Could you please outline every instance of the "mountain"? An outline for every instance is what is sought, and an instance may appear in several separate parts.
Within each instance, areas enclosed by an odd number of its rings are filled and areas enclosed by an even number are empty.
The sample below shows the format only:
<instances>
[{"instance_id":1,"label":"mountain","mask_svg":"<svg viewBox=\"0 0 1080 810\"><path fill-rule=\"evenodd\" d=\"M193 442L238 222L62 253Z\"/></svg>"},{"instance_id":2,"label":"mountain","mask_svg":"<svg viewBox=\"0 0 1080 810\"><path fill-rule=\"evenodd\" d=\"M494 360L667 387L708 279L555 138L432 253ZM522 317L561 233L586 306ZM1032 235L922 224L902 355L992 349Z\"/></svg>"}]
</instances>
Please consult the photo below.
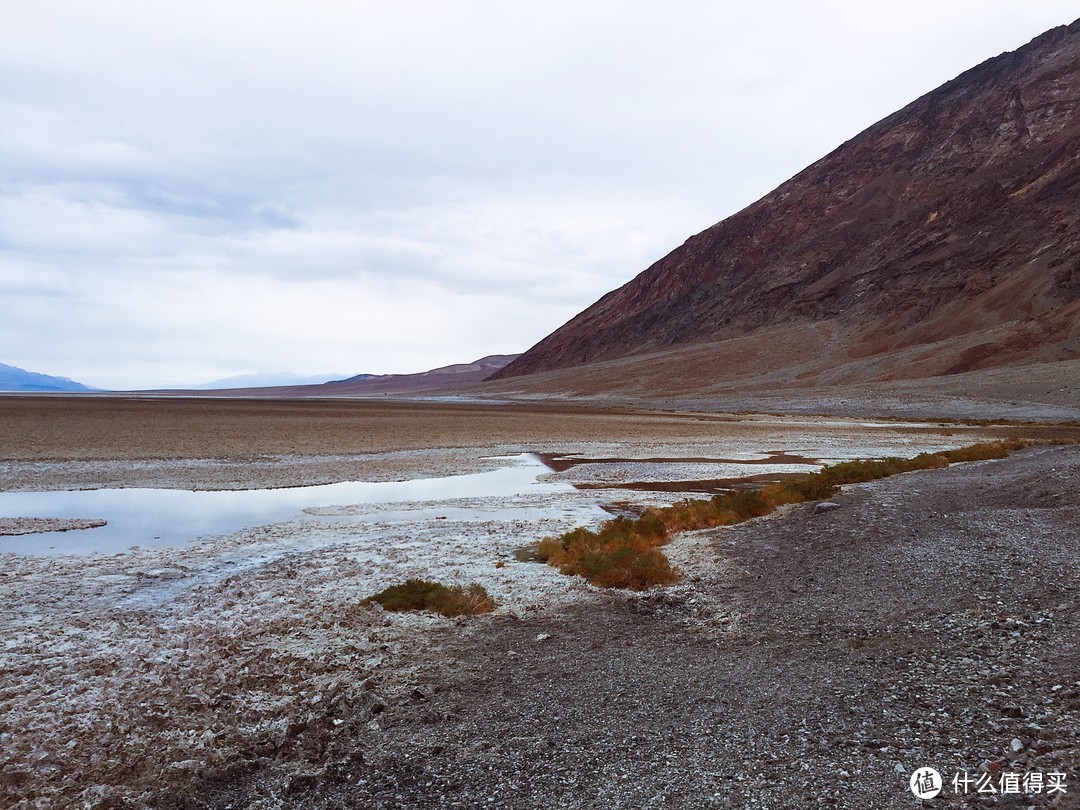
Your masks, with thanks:
<instances>
[{"instance_id":1,"label":"mountain","mask_svg":"<svg viewBox=\"0 0 1080 810\"><path fill-rule=\"evenodd\" d=\"M987 60L862 132L752 205L691 238L622 287L609 293L490 378L523 390L626 391L654 394L809 387L931 378L997 368L1059 364L1075 375L1080 368L1080 48L1079 21L1046 32L1021 49Z\"/></svg>"},{"instance_id":2,"label":"mountain","mask_svg":"<svg viewBox=\"0 0 1080 810\"><path fill-rule=\"evenodd\" d=\"M480 382L502 368L518 355L490 355L469 363L450 365L418 373L370 376L363 375L318 386L319 395L329 396L350 395L371 395L410 394L451 389Z\"/></svg>"},{"instance_id":3,"label":"mountain","mask_svg":"<svg viewBox=\"0 0 1080 810\"><path fill-rule=\"evenodd\" d=\"M173 393L190 396L226 394L230 396L255 397L350 397L396 395L407 395L445 391L476 384L496 372L517 357L517 355L490 355L470 363L450 365L419 373L382 375L361 374L346 379L317 384L274 386L231 387L215 390L178 390L158 393Z\"/></svg>"},{"instance_id":4,"label":"mountain","mask_svg":"<svg viewBox=\"0 0 1080 810\"><path fill-rule=\"evenodd\" d=\"M343 378L342 374L303 375L287 372L243 374L189 387L194 390L215 390L279 386L316 385ZM361 378L375 375L357 375Z\"/></svg>"},{"instance_id":5,"label":"mountain","mask_svg":"<svg viewBox=\"0 0 1080 810\"><path fill-rule=\"evenodd\" d=\"M96 390L67 378L47 375L28 371L12 366L0 364L0 391L29 392L90 392Z\"/></svg>"}]
</instances>

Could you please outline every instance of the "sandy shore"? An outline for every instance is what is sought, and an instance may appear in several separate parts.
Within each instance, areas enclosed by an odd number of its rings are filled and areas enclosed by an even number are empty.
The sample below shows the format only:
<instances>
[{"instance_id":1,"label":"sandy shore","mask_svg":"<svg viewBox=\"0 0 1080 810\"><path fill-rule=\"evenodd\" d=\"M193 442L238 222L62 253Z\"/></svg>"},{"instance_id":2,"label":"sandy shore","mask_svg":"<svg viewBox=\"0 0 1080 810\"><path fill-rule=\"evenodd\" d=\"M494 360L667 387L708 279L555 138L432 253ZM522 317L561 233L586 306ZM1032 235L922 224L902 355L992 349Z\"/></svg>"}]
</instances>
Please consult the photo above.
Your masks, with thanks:
<instances>
[{"instance_id":1,"label":"sandy shore","mask_svg":"<svg viewBox=\"0 0 1080 810\"><path fill-rule=\"evenodd\" d=\"M4 557L0 575L0 805L16 807L698 807L907 806L906 781L896 769L1001 766L1064 770L1077 786L1077 494L1078 452L1037 448L1012 459L905 476L851 489L828 515L803 506L738 528L682 536L669 550L685 578L676 586L641 595L603 591L513 555L523 545L595 518L598 501L667 502L679 493L570 489L538 499L452 501L363 509L342 508L177 548L85 557ZM832 459L966 444L1014 429L787 418L468 406L254 403L109 401L0 399L6 456L0 463L0 487L7 490L115 486L238 488L457 474L491 468L518 451L607 460L548 474L548 480L597 483L718 476L720 458L778 450ZM360 599L409 575L484 584L500 605L491 616L457 620L359 607Z\"/></svg>"}]
</instances>

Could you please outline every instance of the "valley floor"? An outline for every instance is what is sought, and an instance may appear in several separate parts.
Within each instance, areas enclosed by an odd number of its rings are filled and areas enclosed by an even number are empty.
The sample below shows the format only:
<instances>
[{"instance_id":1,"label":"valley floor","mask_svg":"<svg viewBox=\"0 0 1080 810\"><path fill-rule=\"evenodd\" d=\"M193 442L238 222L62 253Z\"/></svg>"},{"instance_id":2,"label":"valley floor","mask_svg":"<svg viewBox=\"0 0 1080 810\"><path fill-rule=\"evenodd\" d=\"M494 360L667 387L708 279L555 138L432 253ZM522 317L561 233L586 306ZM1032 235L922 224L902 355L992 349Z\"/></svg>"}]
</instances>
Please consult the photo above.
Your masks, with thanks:
<instances>
[{"instance_id":1,"label":"valley floor","mask_svg":"<svg viewBox=\"0 0 1080 810\"><path fill-rule=\"evenodd\" d=\"M317 778L284 787L304 807L544 807L895 808L915 805L907 783L914 770L930 765L943 775L947 788L931 806L1080 807L1080 583L1077 569L1080 515L1080 450L1030 449L1011 459L906 475L852 488L837 499L840 508L819 514L809 505L740 526L682 536L669 551L686 578L680 585L642 595L606 594L522 619L498 618L441 635L417 657L436 664L418 683L423 697L407 698L381 715L363 756L330 768ZM986 771L999 788L1001 774L1062 773L1069 793L1017 795L957 794L953 776L979 778Z\"/></svg>"},{"instance_id":2,"label":"valley floor","mask_svg":"<svg viewBox=\"0 0 1080 810\"><path fill-rule=\"evenodd\" d=\"M1027 799L1003 794L995 806L1075 807L1080 796L1080 487L1080 448L1034 447L1006 459L909 474L845 489L829 512L804 504L740 526L682 535L666 550L684 576L677 585L640 594L599 590L537 563L516 562L514 549L568 527L591 491L572 492L537 515L445 526L427 516L405 523L278 524L179 549L85 558L0 556L0 807L380 808L473 807L912 807L909 774L929 765L945 776L946 790L931 806L969 806L988 794L955 795L955 774L1043 774L1045 789ZM64 415L34 426L35 408L3 400L6 459L0 463L0 489L135 485L222 488L312 483L351 477L383 480L489 468L491 455L534 451L642 458L709 456L736 435L755 451L843 446L845 432L871 431L878 452L967 443L1010 432L1012 428L847 423L827 420L523 409L264 404L245 416L218 404L167 404L162 415L140 402L50 406ZM360 607L362 597L406 574L485 583L501 606L491 615L453 619ZM606 474L638 479L643 468L612 463ZM1047 791L1060 773L1068 793Z\"/></svg>"}]
</instances>

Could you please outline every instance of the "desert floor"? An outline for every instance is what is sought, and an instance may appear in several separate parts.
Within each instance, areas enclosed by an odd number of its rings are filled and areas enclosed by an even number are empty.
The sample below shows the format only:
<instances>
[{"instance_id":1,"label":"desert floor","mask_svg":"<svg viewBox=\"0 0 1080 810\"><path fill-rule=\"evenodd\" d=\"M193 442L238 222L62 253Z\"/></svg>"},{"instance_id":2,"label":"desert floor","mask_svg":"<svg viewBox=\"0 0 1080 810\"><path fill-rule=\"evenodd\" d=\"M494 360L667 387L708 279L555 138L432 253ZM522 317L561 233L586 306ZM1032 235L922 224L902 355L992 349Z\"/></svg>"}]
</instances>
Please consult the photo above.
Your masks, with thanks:
<instances>
[{"instance_id":1,"label":"desert floor","mask_svg":"<svg viewBox=\"0 0 1080 810\"><path fill-rule=\"evenodd\" d=\"M547 481L608 486L527 497L336 509L167 549L137 548L118 555L0 555L0 802L3 807L911 807L908 774L932 765L950 781L955 773L1064 773L1069 792L998 796L998 806L1077 806L1080 727L1079 615L1080 453L1075 447L1034 447L1007 459L910 474L845 489L830 512L803 505L736 527L684 534L666 549L684 577L675 585L641 594L602 590L514 556L515 550L617 506L665 503L684 494L624 488L628 483L727 478L731 462L783 451L798 462L918 452L1016 434L1063 441L1075 428L608 410L558 406L318 401L293 402L87 397L0 397L0 491L119 487L235 489L454 475L498 468L517 453L545 453L584 461L541 476ZM499 605L491 615L454 619L361 607L361 598L409 576L485 584ZM936 806L971 806L967 800L948 786Z\"/></svg>"}]
</instances>

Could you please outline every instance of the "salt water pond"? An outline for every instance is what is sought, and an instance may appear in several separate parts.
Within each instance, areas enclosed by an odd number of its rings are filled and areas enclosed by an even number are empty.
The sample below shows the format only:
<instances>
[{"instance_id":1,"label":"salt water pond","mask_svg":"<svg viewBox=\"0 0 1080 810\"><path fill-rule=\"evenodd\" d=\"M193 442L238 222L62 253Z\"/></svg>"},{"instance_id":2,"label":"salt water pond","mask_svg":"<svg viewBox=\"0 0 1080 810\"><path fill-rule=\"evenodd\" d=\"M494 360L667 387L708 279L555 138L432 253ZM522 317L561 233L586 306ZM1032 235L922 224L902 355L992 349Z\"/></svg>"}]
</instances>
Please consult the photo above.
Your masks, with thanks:
<instances>
[{"instance_id":1,"label":"salt water pond","mask_svg":"<svg viewBox=\"0 0 1080 810\"><path fill-rule=\"evenodd\" d=\"M665 504L691 493L711 492L743 479L809 472L835 460L931 452L968 443L960 438L910 433L899 426L853 424L837 437L808 421L799 436L785 435L783 444L763 444L749 438L723 443L657 444L634 448L631 454L619 443L589 443L572 446L564 453L489 455L500 467L486 471L385 482L350 481L317 485L254 489L193 490L178 488L119 487L92 489L0 492L0 523L19 524L13 531L25 530L31 521L106 521L103 526L62 531L39 531L60 526L36 525L31 533L4 536L0 526L0 554L53 555L117 554L137 546L144 549L179 549L199 540L232 535L240 531L291 522L310 525L332 523L397 524L437 521L447 527L477 522L516 523L573 519L573 525L589 525L610 516L599 505L606 500L610 507L629 500L639 507Z\"/></svg>"},{"instance_id":2,"label":"salt water pond","mask_svg":"<svg viewBox=\"0 0 1080 810\"><path fill-rule=\"evenodd\" d=\"M549 470L536 455L522 454L505 458L506 466L478 473L390 482L345 482L323 485L266 489L197 491L177 489L126 488L0 493L0 518L104 519L105 526L62 532L54 531L0 538L0 553L43 554L119 553L135 545L147 548L180 546L199 538L227 535L240 530L295 519L315 519L307 510L336 517L394 519L383 506L389 504L413 505L431 502L496 499L512 509L515 498L535 503L536 496L555 495L575 491L571 483L537 480ZM434 510L447 519L466 520L482 510L487 520L493 517L490 510L456 507ZM409 517L416 518L416 509L410 509ZM364 510L365 505L378 510Z\"/></svg>"}]
</instances>

